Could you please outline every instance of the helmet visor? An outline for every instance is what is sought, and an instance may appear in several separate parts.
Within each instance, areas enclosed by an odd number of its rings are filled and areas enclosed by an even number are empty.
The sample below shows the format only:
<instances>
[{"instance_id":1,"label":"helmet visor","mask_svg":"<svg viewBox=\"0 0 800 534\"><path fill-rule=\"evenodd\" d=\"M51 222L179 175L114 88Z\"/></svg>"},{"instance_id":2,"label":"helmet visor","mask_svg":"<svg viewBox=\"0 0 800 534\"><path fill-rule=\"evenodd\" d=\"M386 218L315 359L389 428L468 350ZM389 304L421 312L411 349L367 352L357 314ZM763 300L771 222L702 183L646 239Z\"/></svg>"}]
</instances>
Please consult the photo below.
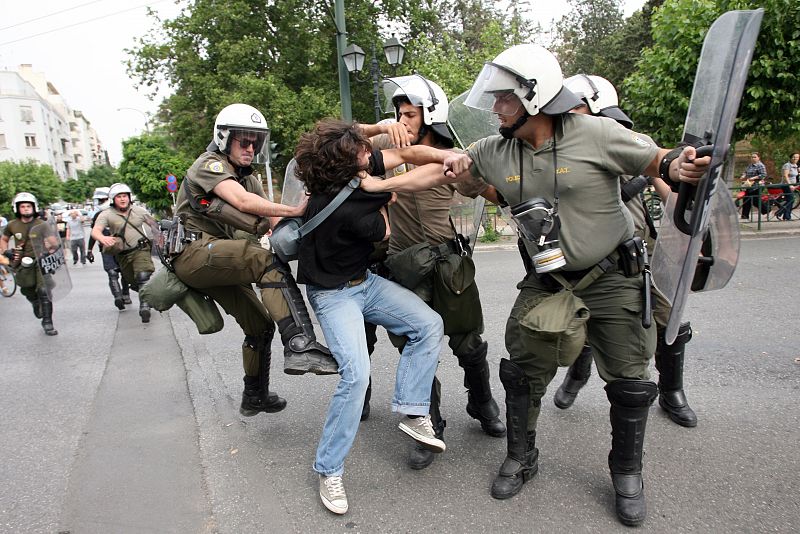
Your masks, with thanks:
<instances>
[{"instance_id":1,"label":"helmet visor","mask_svg":"<svg viewBox=\"0 0 800 534\"><path fill-rule=\"evenodd\" d=\"M420 76L407 76L384 79L382 83L382 89L384 97L384 108L387 112L394 111L395 105L394 98L406 98L414 107L427 107L431 105L432 101L432 91Z\"/></svg>"},{"instance_id":2,"label":"helmet visor","mask_svg":"<svg viewBox=\"0 0 800 534\"><path fill-rule=\"evenodd\" d=\"M486 63L475 81L463 105L477 109L505 115L514 115L522 106L522 102L514 92L521 87L515 76L511 73L490 63Z\"/></svg>"},{"instance_id":3,"label":"helmet visor","mask_svg":"<svg viewBox=\"0 0 800 534\"><path fill-rule=\"evenodd\" d=\"M268 160L269 130L239 129L231 129L229 133L230 141L236 141L243 150L247 150L252 146L254 154L254 161L258 163L262 163Z\"/></svg>"}]
</instances>

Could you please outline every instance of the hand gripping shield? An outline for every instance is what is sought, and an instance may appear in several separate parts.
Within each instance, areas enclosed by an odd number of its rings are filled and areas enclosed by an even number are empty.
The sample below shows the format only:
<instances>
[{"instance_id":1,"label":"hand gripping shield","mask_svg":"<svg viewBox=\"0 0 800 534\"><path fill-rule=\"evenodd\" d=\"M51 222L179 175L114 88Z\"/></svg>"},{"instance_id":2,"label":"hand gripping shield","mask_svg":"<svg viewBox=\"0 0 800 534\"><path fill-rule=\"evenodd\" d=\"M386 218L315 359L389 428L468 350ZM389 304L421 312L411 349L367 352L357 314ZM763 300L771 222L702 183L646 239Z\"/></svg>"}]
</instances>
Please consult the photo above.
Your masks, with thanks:
<instances>
[{"instance_id":1,"label":"hand gripping shield","mask_svg":"<svg viewBox=\"0 0 800 534\"><path fill-rule=\"evenodd\" d=\"M763 15L763 9L748 11L733 11L725 13L714 22L705 37L684 129L683 142L700 148L698 156L711 155L711 162L706 175L695 188L683 183L677 197L668 202L667 211L672 220L660 230L652 261L655 284L672 305L665 336L667 343L672 343L677 336L689 292L722 288L731 277L738 261L738 226L730 221L732 203L722 174L728 155L731 135Z\"/></svg>"},{"instance_id":2,"label":"hand gripping shield","mask_svg":"<svg viewBox=\"0 0 800 534\"><path fill-rule=\"evenodd\" d=\"M72 284L66 261L65 252L55 221L52 217L39 221L30 228L28 236L34 249L38 266L43 276L46 290L49 298L53 303L68 295L72 288Z\"/></svg>"}]
</instances>

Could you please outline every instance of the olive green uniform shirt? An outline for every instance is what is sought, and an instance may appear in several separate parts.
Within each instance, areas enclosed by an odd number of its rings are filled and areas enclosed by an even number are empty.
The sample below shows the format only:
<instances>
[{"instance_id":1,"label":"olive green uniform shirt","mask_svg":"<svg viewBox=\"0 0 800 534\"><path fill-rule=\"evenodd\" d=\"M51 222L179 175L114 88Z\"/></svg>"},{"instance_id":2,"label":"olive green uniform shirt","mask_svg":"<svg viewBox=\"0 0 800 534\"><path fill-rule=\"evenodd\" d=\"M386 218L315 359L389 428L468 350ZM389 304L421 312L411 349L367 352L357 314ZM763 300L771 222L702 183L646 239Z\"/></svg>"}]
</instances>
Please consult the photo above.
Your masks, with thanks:
<instances>
[{"instance_id":1,"label":"olive green uniform shirt","mask_svg":"<svg viewBox=\"0 0 800 534\"><path fill-rule=\"evenodd\" d=\"M471 170L473 176L481 176L498 190L511 206L534 197L546 198L552 205L554 198L554 180L557 173L559 198L560 236L559 245L565 254L567 270L579 270L591 267L608 255L623 241L633 236L633 222L620 197L619 175L640 175L656 155L659 149L648 136L627 130L612 119L576 114L565 114L555 118L556 136L535 149L525 141L505 139L498 135L479 140L466 150L473 162ZM519 141L522 145L524 177L520 178ZM526 243L530 250L536 251L532 244Z\"/></svg>"},{"instance_id":2,"label":"olive green uniform shirt","mask_svg":"<svg viewBox=\"0 0 800 534\"><path fill-rule=\"evenodd\" d=\"M236 228L211 219L193 209L188 199L186 189L199 202L206 198L210 200L216 197L213 192L214 187L223 181L229 179L237 180L247 191L268 199L259 180L252 173L252 167L244 168L239 171L244 176L239 176L235 167L228 159L226 155L218 152L206 152L197 158L187 172L185 179L186 183L182 183L177 198L177 214L185 216L185 226L189 230L224 239L237 239Z\"/></svg>"},{"instance_id":3,"label":"olive green uniform shirt","mask_svg":"<svg viewBox=\"0 0 800 534\"><path fill-rule=\"evenodd\" d=\"M450 223L450 206L455 192L474 198L485 190L487 186L482 180L466 180L463 184L446 184L416 193L397 192L397 202L388 207L391 230L388 253L392 255L420 242L427 242L432 245L437 245L454 239L455 235ZM382 150L392 148L388 135L383 134L372 138L373 148ZM389 178L403 174L414 168L410 163L386 171L385 178Z\"/></svg>"},{"instance_id":4,"label":"olive green uniform shirt","mask_svg":"<svg viewBox=\"0 0 800 534\"><path fill-rule=\"evenodd\" d=\"M136 249L139 239L147 235L143 229L150 216L145 209L138 206L131 206L126 214L117 211L114 207L110 206L109 208L102 211L94 224L102 229L108 228L112 235L121 237L125 243L123 250ZM129 219L126 226L126 217ZM124 226L124 236L122 233Z\"/></svg>"},{"instance_id":5,"label":"olive green uniform shirt","mask_svg":"<svg viewBox=\"0 0 800 534\"><path fill-rule=\"evenodd\" d=\"M2 233L10 239L14 237L15 246L22 244L22 251L21 256L35 258L35 252L31 241L28 237L30 228L35 224L42 222L40 218L34 218L29 222L24 222L20 219L17 218L10 221ZM21 234L22 238L18 241L15 236L15 234Z\"/></svg>"}]
</instances>

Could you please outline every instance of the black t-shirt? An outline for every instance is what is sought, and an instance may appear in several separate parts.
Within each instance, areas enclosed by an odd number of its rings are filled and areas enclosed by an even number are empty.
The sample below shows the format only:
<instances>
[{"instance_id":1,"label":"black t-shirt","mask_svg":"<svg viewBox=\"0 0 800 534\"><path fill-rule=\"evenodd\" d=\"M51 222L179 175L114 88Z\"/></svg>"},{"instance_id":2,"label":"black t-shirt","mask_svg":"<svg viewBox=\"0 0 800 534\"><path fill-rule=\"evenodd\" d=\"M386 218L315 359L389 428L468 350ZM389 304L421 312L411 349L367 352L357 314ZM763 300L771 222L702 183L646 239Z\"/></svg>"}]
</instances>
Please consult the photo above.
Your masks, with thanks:
<instances>
[{"instance_id":1,"label":"black t-shirt","mask_svg":"<svg viewBox=\"0 0 800 534\"><path fill-rule=\"evenodd\" d=\"M369 193L357 188L336 210L308 235L303 238L298 255L298 282L326 288L335 288L346 282L363 276L369 264L369 258L374 249L373 243L382 240L387 229L382 215L379 211L391 198L390 193ZM311 194L303 222L310 220L336 197L335 193L327 195ZM371 167L370 174L379 174L384 164L379 152L370 159Z\"/></svg>"}]
</instances>

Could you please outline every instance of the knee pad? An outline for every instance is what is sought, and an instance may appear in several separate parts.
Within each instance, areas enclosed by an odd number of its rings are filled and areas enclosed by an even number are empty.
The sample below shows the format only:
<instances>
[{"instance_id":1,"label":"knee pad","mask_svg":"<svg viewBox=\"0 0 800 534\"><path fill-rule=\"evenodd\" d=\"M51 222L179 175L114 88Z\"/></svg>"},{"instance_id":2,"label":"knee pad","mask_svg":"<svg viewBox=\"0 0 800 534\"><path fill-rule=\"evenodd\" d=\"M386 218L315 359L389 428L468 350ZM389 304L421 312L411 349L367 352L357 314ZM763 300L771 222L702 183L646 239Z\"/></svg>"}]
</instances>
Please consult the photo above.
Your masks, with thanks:
<instances>
[{"instance_id":1,"label":"knee pad","mask_svg":"<svg viewBox=\"0 0 800 534\"><path fill-rule=\"evenodd\" d=\"M500 369L499 373L501 382L506 390L518 391L523 391L527 393L529 390L529 381L523 369L517 364L508 359L502 358L500 364Z\"/></svg>"},{"instance_id":2,"label":"knee pad","mask_svg":"<svg viewBox=\"0 0 800 534\"><path fill-rule=\"evenodd\" d=\"M630 408L649 407L658 396L658 387L656 383L651 381L625 379L621 379L609 383L604 387L608 398L612 405L620 406Z\"/></svg>"}]
</instances>

